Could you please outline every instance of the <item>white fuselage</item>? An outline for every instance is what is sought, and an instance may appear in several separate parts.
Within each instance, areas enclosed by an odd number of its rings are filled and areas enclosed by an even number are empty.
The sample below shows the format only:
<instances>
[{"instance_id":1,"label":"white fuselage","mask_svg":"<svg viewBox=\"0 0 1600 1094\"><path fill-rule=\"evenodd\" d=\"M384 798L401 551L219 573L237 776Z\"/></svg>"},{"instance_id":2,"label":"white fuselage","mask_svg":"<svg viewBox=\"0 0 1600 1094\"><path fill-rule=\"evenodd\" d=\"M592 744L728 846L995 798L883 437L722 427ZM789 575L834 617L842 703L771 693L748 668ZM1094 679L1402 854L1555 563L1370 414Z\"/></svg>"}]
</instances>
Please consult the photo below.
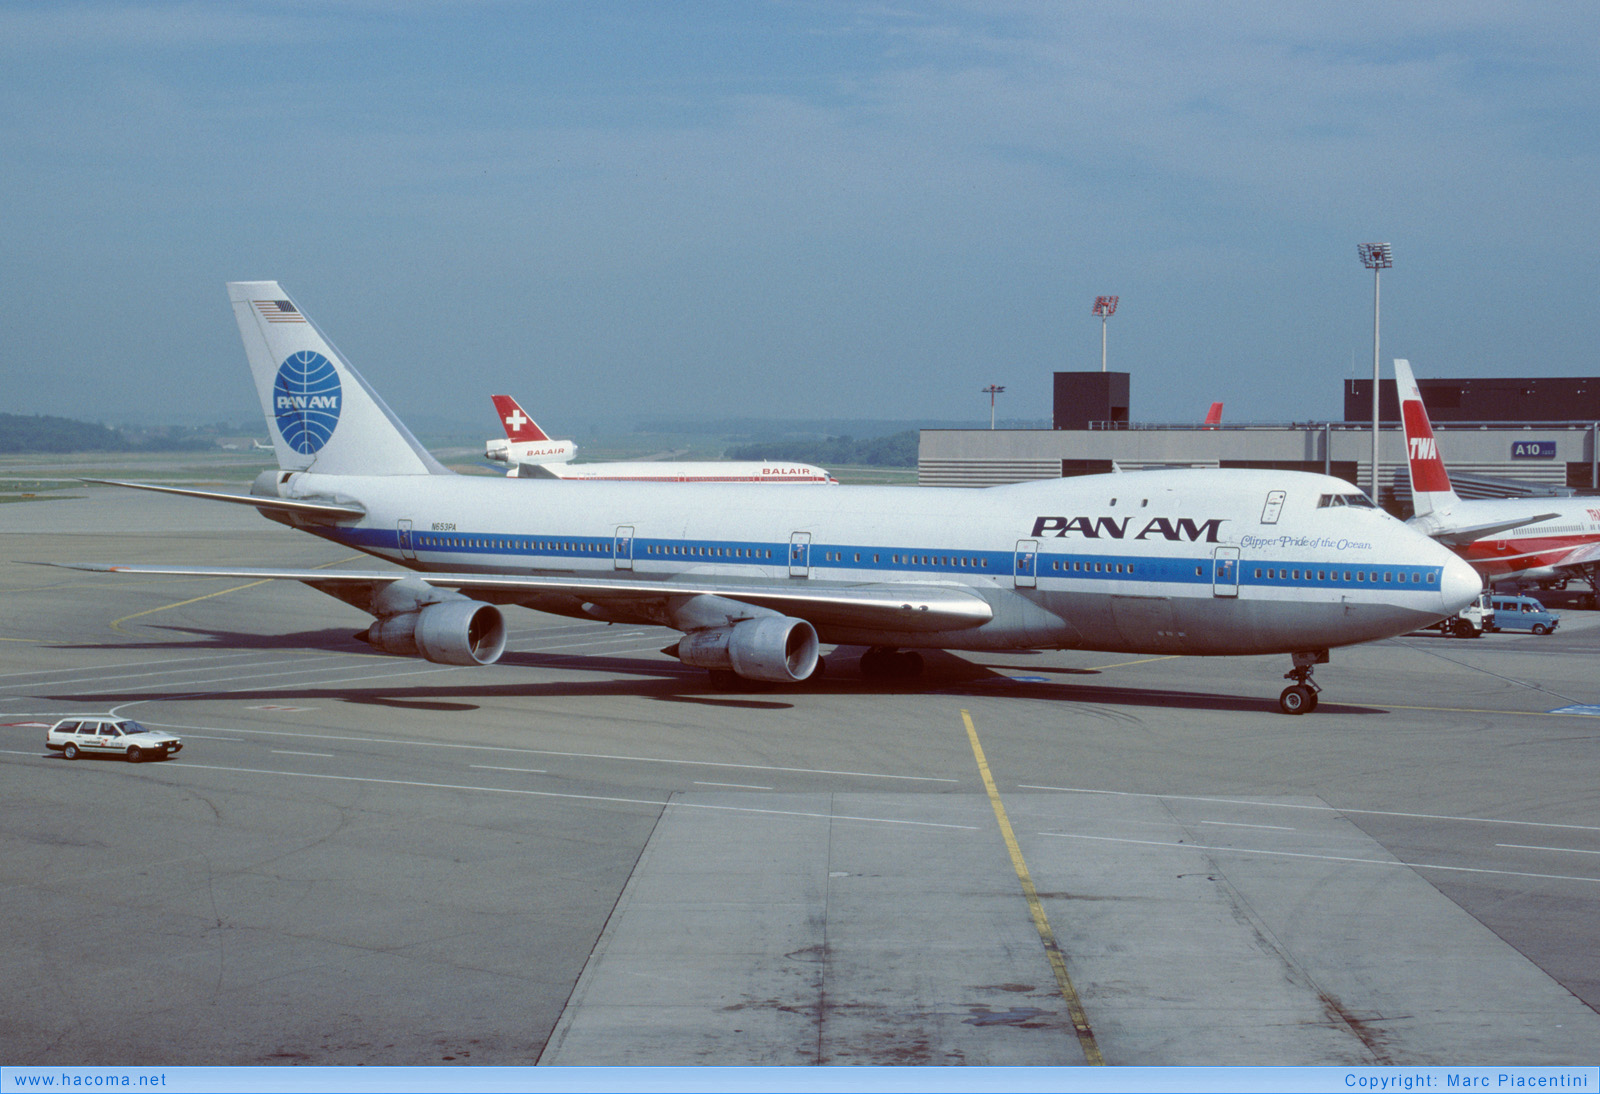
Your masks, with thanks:
<instances>
[{"instance_id":1,"label":"white fuselage","mask_svg":"<svg viewBox=\"0 0 1600 1094\"><path fill-rule=\"evenodd\" d=\"M1408 523L1428 535L1448 537L1452 531L1527 518L1527 524L1500 530L1456 547L1457 552L1483 574L1491 577L1556 566L1579 551L1600 545L1600 499L1572 497L1519 498L1458 500L1445 510L1414 518Z\"/></svg>"},{"instance_id":2,"label":"white fuselage","mask_svg":"<svg viewBox=\"0 0 1600 1094\"><path fill-rule=\"evenodd\" d=\"M542 466L542 475L520 477L549 477L579 481L628 481L632 482L788 484L836 484L836 480L825 471L807 464L739 461L634 461L630 462L603 462ZM518 469L514 467L507 477L518 477Z\"/></svg>"},{"instance_id":3,"label":"white fuselage","mask_svg":"<svg viewBox=\"0 0 1600 1094\"><path fill-rule=\"evenodd\" d=\"M419 571L456 573L617 576L660 581L666 598L676 577L834 587L904 583L959 586L985 598L995 612L981 627L929 632L870 629L847 621L818 623L823 642L931 648L1073 647L1140 652L1239 654L1315 650L1391 636L1453 613L1477 594L1479 578L1447 550L1378 510L1325 503L1328 496L1355 493L1343 480L1298 472L1193 470L1137 472L974 489L848 486L826 491L772 491L754 486L547 482L540 486L467 476L282 476L280 496L358 501L369 515L350 526L306 525L307 530ZM580 614L580 600L516 595L503 601Z\"/></svg>"}]
</instances>

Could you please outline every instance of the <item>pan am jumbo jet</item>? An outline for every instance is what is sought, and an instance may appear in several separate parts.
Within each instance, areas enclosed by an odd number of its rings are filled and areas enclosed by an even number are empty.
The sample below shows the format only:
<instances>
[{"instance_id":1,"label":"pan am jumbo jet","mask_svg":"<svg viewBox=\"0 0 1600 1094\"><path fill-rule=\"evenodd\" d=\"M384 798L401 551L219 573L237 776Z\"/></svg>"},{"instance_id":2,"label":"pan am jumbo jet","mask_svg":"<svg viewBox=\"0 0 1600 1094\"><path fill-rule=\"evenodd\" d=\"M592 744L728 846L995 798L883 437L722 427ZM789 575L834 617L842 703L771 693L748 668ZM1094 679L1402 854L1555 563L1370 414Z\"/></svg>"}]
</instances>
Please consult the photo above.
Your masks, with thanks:
<instances>
[{"instance_id":1,"label":"pan am jumbo jet","mask_svg":"<svg viewBox=\"0 0 1600 1094\"><path fill-rule=\"evenodd\" d=\"M486 442L486 458L508 465L507 477L579 480L731 483L837 484L837 480L825 471L804 463L712 461L659 461L568 463L576 453L576 445L570 440L551 440L510 395L491 396L505 429L506 440L492 439Z\"/></svg>"},{"instance_id":2,"label":"pan am jumbo jet","mask_svg":"<svg viewBox=\"0 0 1600 1094\"><path fill-rule=\"evenodd\" d=\"M1454 492L1408 360L1393 360L1406 443L1415 514L1409 524L1455 550L1485 576L1525 575L1551 568L1579 573L1593 586L1600 563L1600 503L1592 498L1535 497L1463 500Z\"/></svg>"},{"instance_id":3,"label":"pan am jumbo jet","mask_svg":"<svg viewBox=\"0 0 1600 1094\"><path fill-rule=\"evenodd\" d=\"M1297 715L1317 706L1312 671L1336 647L1401 634L1459 611L1480 591L1477 574L1447 550L1380 511L1344 480L1309 473L1249 470L1147 471L973 489L853 486L822 490L775 490L765 487L549 482L537 490L501 478L455 476L436 461L274 282L230 283L230 296L281 466L258 477L248 495L119 484L252 505L269 518L399 564L413 573L73 563L71 568L125 573L298 580L376 616L363 637L379 650L457 665L488 664L500 657L507 637L500 605L518 605L581 618L664 625L684 633L669 653L712 672L713 683L802 681L819 670L819 642L868 646L862 668L869 674L913 676L922 664L916 649L990 650L1056 648L1204 655L1292 654L1280 707Z\"/></svg>"}]
</instances>

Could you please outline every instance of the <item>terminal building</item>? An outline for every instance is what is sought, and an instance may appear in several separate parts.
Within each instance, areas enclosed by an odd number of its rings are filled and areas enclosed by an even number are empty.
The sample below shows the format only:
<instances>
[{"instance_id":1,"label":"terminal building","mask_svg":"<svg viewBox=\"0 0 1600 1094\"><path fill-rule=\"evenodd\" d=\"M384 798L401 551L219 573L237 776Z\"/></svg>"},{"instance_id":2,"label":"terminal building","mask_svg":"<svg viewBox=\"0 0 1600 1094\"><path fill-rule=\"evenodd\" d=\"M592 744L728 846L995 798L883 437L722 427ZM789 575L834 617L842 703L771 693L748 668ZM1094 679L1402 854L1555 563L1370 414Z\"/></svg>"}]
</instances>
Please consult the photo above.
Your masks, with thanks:
<instances>
[{"instance_id":1,"label":"terminal building","mask_svg":"<svg viewBox=\"0 0 1600 1094\"><path fill-rule=\"evenodd\" d=\"M1343 421L1208 425L1143 423L1131 420L1129 373L1110 372L1055 373L1052 430L923 429L919 446L919 483L925 486L981 486L1106 472L1177 467L1262 468L1310 471L1344 477L1398 516L1411 513L1409 479L1393 379L1381 381L1378 491L1371 484L1371 380L1345 381ZM1465 498L1600 492L1600 378L1466 378L1418 380L1454 488Z\"/></svg>"}]
</instances>

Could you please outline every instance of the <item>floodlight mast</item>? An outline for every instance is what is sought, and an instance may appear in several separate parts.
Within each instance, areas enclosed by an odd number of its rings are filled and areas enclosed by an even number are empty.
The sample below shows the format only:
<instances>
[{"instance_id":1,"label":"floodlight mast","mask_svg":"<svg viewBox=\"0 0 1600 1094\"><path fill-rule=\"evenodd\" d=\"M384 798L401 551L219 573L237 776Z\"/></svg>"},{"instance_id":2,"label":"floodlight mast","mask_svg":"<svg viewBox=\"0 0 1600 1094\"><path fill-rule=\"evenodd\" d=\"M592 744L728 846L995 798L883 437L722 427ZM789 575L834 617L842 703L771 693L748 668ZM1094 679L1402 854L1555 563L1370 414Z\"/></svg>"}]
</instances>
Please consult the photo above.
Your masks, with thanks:
<instances>
[{"instance_id":1,"label":"floodlight mast","mask_svg":"<svg viewBox=\"0 0 1600 1094\"><path fill-rule=\"evenodd\" d=\"M1379 280L1382 269L1392 268L1392 250L1389 242L1358 244L1358 251L1363 265L1374 272L1374 332L1372 410L1372 443L1370 477L1371 481L1371 495L1374 503L1381 505L1379 481L1380 406L1379 395L1380 372L1379 357Z\"/></svg>"},{"instance_id":2,"label":"floodlight mast","mask_svg":"<svg viewBox=\"0 0 1600 1094\"><path fill-rule=\"evenodd\" d=\"M995 430L995 397L998 393L1002 393L1006 390L1004 386L996 385L992 385L980 390L991 395L991 431Z\"/></svg>"},{"instance_id":3,"label":"floodlight mast","mask_svg":"<svg viewBox=\"0 0 1600 1094\"><path fill-rule=\"evenodd\" d=\"M1115 313L1120 297L1113 295L1109 296L1104 295L1096 297L1091 313L1102 318L1102 372L1107 372L1106 353L1106 320Z\"/></svg>"}]
</instances>

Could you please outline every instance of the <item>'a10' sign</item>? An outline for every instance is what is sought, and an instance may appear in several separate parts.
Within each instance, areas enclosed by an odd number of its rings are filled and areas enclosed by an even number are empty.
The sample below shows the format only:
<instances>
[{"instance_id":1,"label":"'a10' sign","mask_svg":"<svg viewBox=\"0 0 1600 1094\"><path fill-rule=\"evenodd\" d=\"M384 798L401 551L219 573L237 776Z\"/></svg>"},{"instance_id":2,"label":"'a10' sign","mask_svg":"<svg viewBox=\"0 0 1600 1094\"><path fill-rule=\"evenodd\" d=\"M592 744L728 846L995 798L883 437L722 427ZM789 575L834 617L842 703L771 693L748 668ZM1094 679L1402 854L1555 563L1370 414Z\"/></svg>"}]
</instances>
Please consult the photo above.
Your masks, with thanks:
<instances>
[{"instance_id":1,"label":"'a10' sign","mask_svg":"<svg viewBox=\"0 0 1600 1094\"><path fill-rule=\"evenodd\" d=\"M1511 459L1555 459L1557 452L1557 443L1552 440L1534 440L1532 441L1513 441L1511 447Z\"/></svg>"}]
</instances>

